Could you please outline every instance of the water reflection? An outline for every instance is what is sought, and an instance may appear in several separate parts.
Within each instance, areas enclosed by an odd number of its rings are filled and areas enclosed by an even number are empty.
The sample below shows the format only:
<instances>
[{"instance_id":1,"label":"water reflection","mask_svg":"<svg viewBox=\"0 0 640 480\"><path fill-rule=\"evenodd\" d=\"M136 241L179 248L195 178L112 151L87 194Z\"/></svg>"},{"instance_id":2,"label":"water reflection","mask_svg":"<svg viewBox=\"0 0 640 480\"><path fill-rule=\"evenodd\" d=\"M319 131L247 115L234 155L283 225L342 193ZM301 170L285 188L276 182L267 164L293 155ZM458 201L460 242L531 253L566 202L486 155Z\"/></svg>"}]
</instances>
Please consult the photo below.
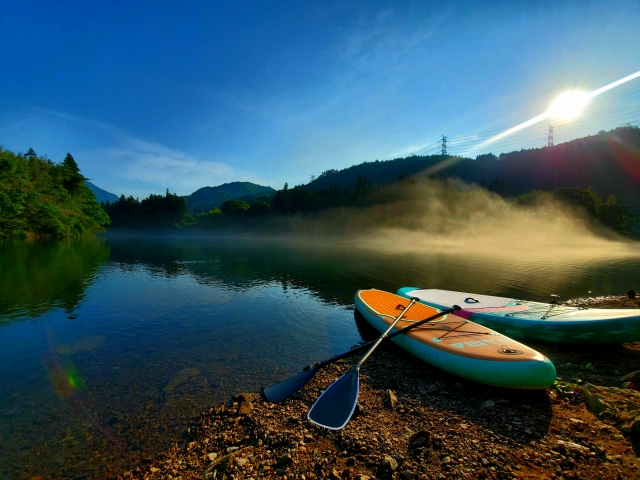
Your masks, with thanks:
<instances>
[{"instance_id":1,"label":"water reflection","mask_svg":"<svg viewBox=\"0 0 640 480\"><path fill-rule=\"evenodd\" d=\"M5 323L10 319L20 317L36 317L55 307L64 308L70 316L83 297L85 289L94 279L99 267L105 263L109 256L109 248L105 241L92 240L44 241L30 241L16 240L0 241L0 317L0 323Z\"/></svg>"},{"instance_id":2,"label":"water reflection","mask_svg":"<svg viewBox=\"0 0 640 480\"><path fill-rule=\"evenodd\" d=\"M185 431L189 419L210 406L244 390L254 390L297 371L302 366L341 352L358 342L366 332L353 320L353 295L357 289L373 287L394 291L403 284L545 300L553 294L566 298L596 294L621 293L629 289L640 266L638 258L605 257L597 261L526 256L521 258L455 253L436 248L394 254L393 248L363 248L358 243L212 238L111 238L71 242L5 242L0 245L0 326L0 478L17 478L51 474L57 477L110 476L163 449Z\"/></svg>"}]
</instances>

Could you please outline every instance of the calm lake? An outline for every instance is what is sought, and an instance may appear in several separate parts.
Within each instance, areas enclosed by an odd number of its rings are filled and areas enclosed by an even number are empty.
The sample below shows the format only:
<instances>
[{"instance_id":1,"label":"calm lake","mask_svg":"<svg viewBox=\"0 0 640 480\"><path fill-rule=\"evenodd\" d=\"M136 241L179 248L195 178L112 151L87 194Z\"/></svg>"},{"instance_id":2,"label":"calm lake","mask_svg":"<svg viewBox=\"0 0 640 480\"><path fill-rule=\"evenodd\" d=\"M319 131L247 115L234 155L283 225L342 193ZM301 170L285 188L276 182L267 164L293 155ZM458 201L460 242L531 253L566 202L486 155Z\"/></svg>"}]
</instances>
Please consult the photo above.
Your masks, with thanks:
<instances>
[{"instance_id":1,"label":"calm lake","mask_svg":"<svg viewBox=\"0 0 640 480\"><path fill-rule=\"evenodd\" d=\"M50 474L57 478L109 478L136 465L141 459L155 454L183 436L192 417L235 394L254 390L297 372L304 366L342 352L363 339L353 313L353 295L358 289L374 287L390 291L406 285L447 289L544 301L623 293L639 286L640 259L637 246L605 243L579 253L567 246L565 253L552 254L544 249L527 253L456 249L416 243L399 251L391 243L372 245L352 242L227 238L108 237L89 240L65 241L4 241L0 248L0 478L18 479Z\"/></svg>"}]
</instances>

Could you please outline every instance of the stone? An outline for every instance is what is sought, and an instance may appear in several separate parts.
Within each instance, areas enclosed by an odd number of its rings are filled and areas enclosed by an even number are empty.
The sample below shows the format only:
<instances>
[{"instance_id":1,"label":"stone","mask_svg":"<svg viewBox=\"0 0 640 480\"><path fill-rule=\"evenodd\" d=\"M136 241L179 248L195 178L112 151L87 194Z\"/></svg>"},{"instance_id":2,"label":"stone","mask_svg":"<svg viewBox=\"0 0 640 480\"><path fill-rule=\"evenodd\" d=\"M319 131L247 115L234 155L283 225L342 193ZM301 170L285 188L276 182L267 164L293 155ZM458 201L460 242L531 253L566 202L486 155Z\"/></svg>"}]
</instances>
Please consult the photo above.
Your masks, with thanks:
<instances>
[{"instance_id":1,"label":"stone","mask_svg":"<svg viewBox=\"0 0 640 480\"><path fill-rule=\"evenodd\" d=\"M393 472L397 470L398 466L398 462L392 457L388 455L384 455L382 461L382 465L381 463L382 468L389 470Z\"/></svg>"},{"instance_id":2,"label":"stone","mask_svg":"<svg viewBox=\"0 0 640 480\"><path fill-rule=\"evenodd\" d=\"M443 464L446 465L450 464L451 462L451 457L449 456L445 456L442 461Z\"/></svg>"},{"instance_id":3,"label":"stone","mask_svg":"<svg viewBox=\"0 0 640 480\"><path fill-rule=\"evenodd\" d=\"M226 449L226 451L228 454L233 452L237 450L238 450L239 447L235 446L231 446Z\"/></svg>"},{"instance_id":4,"label":"stone","mask_svg":"<svg viewBox=\"0 0 640 480\"><path fill-rule=\"evenodd\" d=\"M342 478L349 478L353 477L355 472L354 471L352 468L345 468L342 473Z\"/></svg>"},{"instance_id":5,"label":"stone","mask_svg":"<svg viewBox=\"0 0 640 480\"><path fill-rule=\"evenodd\" d=\"M480 407L481 410L494 410L495 408L495 402L492 400L485 400Z\"/></svg>"},{"instance_id":6,"label":"stone","mask_svg":"<svg viewBox=\"0 0 640 480\"><path fill-rule=\"evenodd\" d=\"M163 389L165 394L172 394L177 387L182 384L188 381L192 377L199 375L199 370L194 368L188 368L179 371L169 380L167 384Z\"/></svg>"},{"instance_id":7,"label":"stone","mask_svg":"<svg viewBox=\"0 0 640 480\"><path fill-rule=\"evenodd\" d=\"M419 437L410 443L411 448L418 448L426 446L428 442L428 439L424 437Z\"/></svg>"},{"instance_id":8,"label":"stone","mask_svg":"<svg viewBox=\"0 0 640 480\"><path fill-rule=\"evenodd\" d=\"M440 389L439 389L438 385L434 384L433 384L429 386L428 391L429 394L433 394L438 393Z\"/></svg>"},{"instance_id":9,"label":"stone","mask_svg":"<svg viewBox=\"0 0 640 480\"><path fill-rule=\"evenodd\" d=\"M249 463L249 460L243 457L240 457L235 460L236 464L240 467L244 467L245 466Z\"/></svg>"},{"instance_id":10,"label":"stone","mask_svg":"<svg viewBox=\"0 0 640 480\"><path fill-rule=\"evenodd\" d=\"M590 451L589 448L586 447L573 442L567 442L560 440L558 440L552 449L562 454L579 455L588 455Z\"/></svg>"},{"instance_id":11,"label":"stone","mask_svg":"<svg viewBox=\"0 0 640 480\"><path fill-rule=\"evenodd\" d=\"M259 399L259 395L255 393L241 393L235 397L235 401L236 401L240 403L247 402L251 403L256 401Z\"/></svg>"},{"instance_id":12,"label":"stone","mask_svg":"<svg viewBox=\"0 0 640 480\"><path fill-rule=\"evenodd\" d=\"M393 411L396 407L398 402L398 398L392 390L386 390L385 392L384 403Z\"/></svg>"},{"instance_id":13,"label":"stone","mask_svg":"<svg viewBox=\"0 0 640 480\"><path fill-rule=\"evenodd\" d=\"M208 453L207 456L208 457L210 461L214 461L217 458L218 454L214 452L210 452L212 453Z\"/></svg>"},{"instance_id":14,"label":"stone","mask_svg":"<svg viewBox=\"0 0 640 480\"><path fill-rule=\"evenodd\" d=\"M598 418L614 420L623 433L640 436L640 392L633 390L608 387L598 387L591 384L585 384L582 389L586 404L590 411L595 414Z\"/></svg>"},{"instance_id":15,"label":"stone","mask_svg":"<svg viewBox=\"0 0 640 480\"><path fill-rule=\"evenodd\" d=\"M282 465L286 466L291 464L292 462L292 457L289 453L282 455L278 460L278 465Z\"/></svg>"},{"instance_id":16,"label":"stone","mask_svg":"<svg viewBox=\"0 0 640 480\"><path fill-rule=\"evenodd\" d=\"M416 477L415 474L408 470L404 470L400 473L400 477L403 479L408 480L415 480Z\"/></svg>"},{"instance_id":17,"label":"stone","mask_svg":"<svg viewBox=\"0 0 640 480\"><path fill-rule=\"evenodd\" d=\"M252 403L250 402L244 402L239 405L238 410L238 415L248 415L253 409L254 408Z\"/></svg>"}]
</instances>

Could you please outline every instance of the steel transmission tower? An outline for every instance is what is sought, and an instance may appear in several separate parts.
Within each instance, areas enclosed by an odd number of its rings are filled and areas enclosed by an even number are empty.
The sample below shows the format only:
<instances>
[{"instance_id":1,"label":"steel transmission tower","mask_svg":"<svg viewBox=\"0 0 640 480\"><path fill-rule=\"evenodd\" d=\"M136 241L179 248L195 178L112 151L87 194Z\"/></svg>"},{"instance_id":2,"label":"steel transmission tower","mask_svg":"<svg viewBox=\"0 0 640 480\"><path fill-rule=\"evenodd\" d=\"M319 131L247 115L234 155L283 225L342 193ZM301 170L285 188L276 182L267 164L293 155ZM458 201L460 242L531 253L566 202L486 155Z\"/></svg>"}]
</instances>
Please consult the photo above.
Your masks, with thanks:
<instances>
[{"instance_id":1,"label":"steel transmission tower","mask_svg":"<svg viewBox=\"0 0 640 480\"><path fill-rule=\"evenodd\" d=\"M548 145L546 146L550 147L554 146L553 129L553 125L549 124L548 143Z\"/></svg>"},{"instance_id":2,"label":"steel transmission tower","mask_svg":"<svg viewBox=\"0 0 640 480\"><path fill-rule=\"evenodd\" d=\"M441 154L443 155L447 155L447 137L443 135L442 136L442 141Z\"/></svg>"}]
</instances>

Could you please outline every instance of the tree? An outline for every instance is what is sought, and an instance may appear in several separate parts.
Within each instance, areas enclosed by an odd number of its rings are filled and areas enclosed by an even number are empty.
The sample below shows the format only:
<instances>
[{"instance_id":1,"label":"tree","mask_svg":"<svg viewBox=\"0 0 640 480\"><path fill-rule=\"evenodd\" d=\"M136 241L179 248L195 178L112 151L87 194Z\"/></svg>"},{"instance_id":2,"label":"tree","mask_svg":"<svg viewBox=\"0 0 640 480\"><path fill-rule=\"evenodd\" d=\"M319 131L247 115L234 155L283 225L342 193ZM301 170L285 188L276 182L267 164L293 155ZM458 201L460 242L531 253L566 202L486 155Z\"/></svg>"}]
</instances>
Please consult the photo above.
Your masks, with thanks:
<instances>
[{"instance_id":1,"label":"tree","mask_svg":"<svg viewBox=\"0 0 640 480\"><path fill-rule=\"evenodd\" d=\"M62 163L69 171L78 174L80 171L78 166L72 155L68 152Z\"/></svg>"},{"instance_id":2,"label":"tree","mask_svg":"<svg viewBox=\"0 0 640 480\"><path fill-rule=\"evenodd\" d=\"M630 233L631 225L632 222L630 213L627 207L618 203L617 197L613 194L611 194L604 203L598 206L598 215L602 223L614 229L624 233Z\"/></svg>"},{"instance_id":3,"label":"tree","mask_svg":"<svg viewBox=\"0 0 640 480\"><path fill-rule=\"evenodd\" d=\"M583 208L593 216L598 217L598 207L602 204L602 200L599 195L592 190L591 187L584 189L574 187L557 189L553 192L554 198L566 204Z\"/></svg>"},{"instance_id":4,"label":"tree","mask_svg":"<svg viewBox=\"0 0 640 480\"><path fill-rule=\"evenodd\" d=\"M252 204L247 213L251 216L258 216L263 215L269 213L270 209L269 203L265 200Z\"/></svg>"},{"instance_id":5,"label":"tree","mask_svg":"<svg viewBox=\"0 0 640 480\"><path fill-rule=\"evenodd\" d=\"M489 153L487 154L483 154L479 155L476 157L476 161L483 162L493 162L498 161L498 157L494 154L493 153Z\"/></svg>"},{"instance_id":6,"label":"tree","mask_svg":"<svg viewBox=\"0 0 640 480\"><path fill-rule=\"evenodd\" d=\"M90 189L82 183L84 179L73 159L56 164L44 157L38 157L32 148L24 156L0 149L0 237L22 236L33 237L55 236L59 237L74 236L86 236L103 230L103 226L109 223L109 217L96 200Z\"/></svg>"},{"instance_id":7,"label":"tree","mask_svg":"<svg viewBox=\"0 0 640 480\"><path fill-rule=\"evenodd\" d=\"M78 188L86 179L80 172L80 170L72 155L68 153L60 165L63 185L67 191L71 193L75 192Z\"/></svg>"},{"instance_id":8,"label":"tree","mask_svg":"<svg viewBox=\"0 0 640 480\"><path fill-rule=\"evenodd\" d=\"M221 205L220 209L222 213L226 215L243 213L250 208L249 204L245 201L241 200L228 200Z\"/></svg>"}]
</instances>

